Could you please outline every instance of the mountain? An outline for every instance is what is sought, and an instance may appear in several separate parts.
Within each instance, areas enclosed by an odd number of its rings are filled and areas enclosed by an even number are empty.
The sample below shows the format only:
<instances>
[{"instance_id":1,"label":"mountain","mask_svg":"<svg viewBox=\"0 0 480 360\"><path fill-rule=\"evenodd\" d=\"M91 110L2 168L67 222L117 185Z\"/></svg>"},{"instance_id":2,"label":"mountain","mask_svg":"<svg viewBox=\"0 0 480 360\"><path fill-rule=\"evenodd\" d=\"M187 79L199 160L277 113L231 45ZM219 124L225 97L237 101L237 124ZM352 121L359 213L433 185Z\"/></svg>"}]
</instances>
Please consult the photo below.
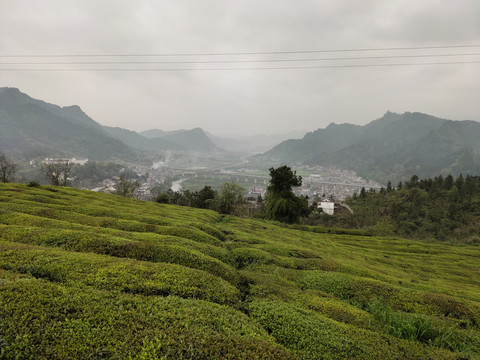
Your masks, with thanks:
<instances>
[{"instance_id":1,"label":"mountain","mask_svg":"<svg viewBox=\"0 0 480 360\"><path fill-rule=\"evenodd\" d=\"M217 136L207 133L208 136L216 146L230 152L245 153L262 153L270 149L283 141L290 139L300 138L304 136L305 131L293 131L285 134L267 135L262 135L262 134L237 138L226 138Z\"/></svg>"},{"instance_id":2,"label":"mountain","mask_svg":"<svg viewBox=\"0 0 480 360\"><path fill-rule=\"evenodd\" d=\"M339 125L332 123L326 128L307 133L302 139L289 139L279 144L265 154L266 157L279 158L285 161L302 161L311 160L312 154L336 151L341 149L353 141L361 132L361 127L356 125L346 124Z\"/></svg>"},{"instance_id":3,"label":"mountain","mask_svg":"<svg viewBox=\"0 0 480 360\"><path fill-rule=\"evenodd\" d=\"M17 156L29 157L68 156L83 157L94 160L120 159L125 160L131 160L138 156L138 150L156 153L166 150L183 151L216 152L221 151L212 142L201 129L181 130L171 132L155 131L163 136L150 138L129 130L116 127L102 126L87 115L77 105L62 107L32 98L15 88L0 88L0 152L5 152Z\"/></svg>"},{"instance_id":4,"label":"mountain","mask_svg":"<svg viewBox=\"0 0 480 360\"><path fill-rule=\"evenodd\" d=\"M153 129L141 132L138 134L150 139L162 139L181 147L183 149L187 151L212 152L217 152L222 150L215 145L212 141L200 127L189 130L164 131L157 129Z\"/></svg>"},{"instance_id":5,"label":"mountain","mask_svg":"<svg viewBox=\"0 0 480 360\"><path fill-rule=\"evenodd\" d=\"M461 172L475 174L480 173L480 123L473 121L451 121L420 113L410 113L398 114L387 112L383 117L363 126L347 124L331 124L326 128L306 134L303 139L285 141L264 154L265 157L280 159L291 162L303 162L314 165L335 166L356 171L362 177L385 183L390 180L395 182L408 179L414 174L423 177L434 177L435 175L451 173L456 176Z\"/></svg>"},{"instance_id":6,"label":"mountain","mask_svg":"<svg viewBox=\"0 0 480 360\"><path fill-rule=\"evenodd\" d=\"M117 127L112 127L104 126L103 128L113 137L123 142L129 146L136 149L148 151L176 150L181 151L186 149L182 147L182 145L174 143L168 140L159 138L148 138L139 134L139 133L121 128Z\"/></svg>"},{"instance_id":7,"label":"mountain","mask_svg":"<svg viewBox=\"0 0 480 360\"><path fill-rule=\"evenodd\" d=\"M102 126L89 117L77 106L61 107L34 99L15 88L0 88L0 151L28 157L45 156L71 156L84 157L96 160L103 160L115 158L132 158L134 154L133 150L120 141L111 137Z\"/></svg>"}]
</instances>

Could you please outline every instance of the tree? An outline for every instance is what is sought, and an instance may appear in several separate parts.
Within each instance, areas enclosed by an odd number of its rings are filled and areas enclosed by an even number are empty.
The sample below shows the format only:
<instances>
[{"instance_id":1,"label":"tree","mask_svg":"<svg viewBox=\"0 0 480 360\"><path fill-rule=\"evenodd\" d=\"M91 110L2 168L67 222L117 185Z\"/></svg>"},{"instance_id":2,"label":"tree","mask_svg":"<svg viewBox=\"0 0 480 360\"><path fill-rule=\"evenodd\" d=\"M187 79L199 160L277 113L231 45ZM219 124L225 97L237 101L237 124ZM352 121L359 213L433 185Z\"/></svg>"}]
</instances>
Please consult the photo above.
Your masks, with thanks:
<instances>
[{"instance_id":1,"label":"tree","mask_svg":"<svg viewBox=\"0 0 480 360\"><path fill-rule=\"evenodd\" d=\"M361 189L359 198L361 199L365 199L366 197L366 192L365 187L362 187Z\"/></svg>"},{"instance_id":2,"label":"tree","mask_svg":"<svg viewBox=\"0 0 480 360\"><path fill-rule=\"evenodd\" d=\"M388 181L386 189L386 192L389 193L393 191L392 185L390 181Z\"/></svg>"},{"instance_id":3,"label":"tree","mask_svg":"<svg viewBox=\"0 0 480 360\"><path fill-rule=\"evenodd\" d=\"M115 181L114 190L111 192L114 194L126 197L134 197L136 190L141 186L138 182L131 179L127 178L125 172L123 172L113 180Z\"/></svg>"},{"instance_id":4,"label":"tree","mask_svg":"<svg viewBox=\"0 0 480 360\"><path fill-rule=\"evenodd\" d=\"M69 177L72 170L74 164L68 160L55 160L43 163L42 170L45 175L49 180L52 185L59 186L67 186Z\"/></svg>"},{"instance_id":5,"label":"tree","mask_svg":"<svg viewBox=\"0 0 480 360\"><path fill-rule=\"evenodd\" d=\"M269 169L271 178L267 191L266 214L268 219L276 220L281 222L292 223L297 222L301 216L308 216L310 210L309 210L307 198L295 196L291 188L301 186L302 182L301 176L296 176L296 171L292 171L290 167L285 165L276 169L272 168Z\"/></svg>"},{"instance_id":6,"label":"tree","mask_svg":"<svg viewBox=\"0 0 480 360\"><path fill-rule=\"evenodd\" d=\"M1 154L0 157L0 178L1 182L6 183L10 182L15 174L17 169L17 165L9 160L7 159L5 155Z\"/></svg>"},{"instance_id":7,"label":"tree","mask_svg":"<svg viewBox=\"0 0 480 360\"><path fill-rule=\"evenodd\" d=\"M156 202L164 204L168 204L169 202L169 197L166 193L162 193L158 195L157 195L155 199Z\"/></svg>"},{"instance_id":8,"label":"tree","mask_svg":"<svg viewBox=\"0 0 480 360\"><path fill-rule=\"evenodd\" d=\"M302 177L296 175L296 171L292 171L290 167L285 165L275 169L273 167L269 169L271 179L268 187L267 188L267 192L284 196L288 196L293 193L292 191L292 187L298 187L302 185Z\"/></svg>"},{"instance_id":9,"label":"tree","mask_svg":"<svg viewBox=\"0 0 480 360\"><path fill-rule=\"evenodd\" d=\"M242 205L245 204L245 199L244 197L245 189L238 185L234 183L226 183L223 185L217 200L217 211L223 214L234 214L237 209Z\"/></svg>"},{"instance_id":10,"label":"tree","mask_svg":"<svg viewBox=\"0 0 480 360\"><path fill-rule=\"evenodd\" d=\"M454 180L452 175L450 174L445 178L444 183L444 187L446 190L450 190L453 186L454 184Z\"/></svg>"},{"instance_id":11,"label":"tree","mask_svg":"<svg viewBox=\"0 0 480 360\"><path fill-rule=\"evenodd\" d=\"M197 207L206 209L211 207L211 205L216 195L216 191L214 190L209 186L205 186L204 188L197 193L196 192Z\"/></svg>"}]
</instances>

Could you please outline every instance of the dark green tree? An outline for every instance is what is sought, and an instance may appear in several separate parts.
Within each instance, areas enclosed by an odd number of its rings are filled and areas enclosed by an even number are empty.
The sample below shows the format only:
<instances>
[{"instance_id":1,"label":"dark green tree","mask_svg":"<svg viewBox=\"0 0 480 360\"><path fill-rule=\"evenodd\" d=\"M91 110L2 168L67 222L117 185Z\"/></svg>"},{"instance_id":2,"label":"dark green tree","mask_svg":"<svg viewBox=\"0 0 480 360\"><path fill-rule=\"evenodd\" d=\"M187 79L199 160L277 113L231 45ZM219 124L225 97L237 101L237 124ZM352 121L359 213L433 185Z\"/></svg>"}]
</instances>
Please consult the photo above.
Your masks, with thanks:
<instances>
[{"instance_id":1,"label":"dark green tree","mask_svg":"<svg viewBox=\"0 0 480 360\"><path fill-rule=\"evenodd\" d=\"M155 199L156 202L164 204L168 204L170 199L169 200L169 196L165 193L162 193L158 195L157 196Z\"/></svg>"},{"instance_id":2,"label":"dark green tree","mask_svg":"<svg viewBox=\"0 0 480 360\"><path fill-rule=\"evenodd\" d=\"M459 191L463 191L462 190L464 183L464 178L462 174L461 173L455 181L455 186L457 187Z\"/></svg>"},{"instance_id":3,"label":"dark green tree","mask_svg":"<svg viewBox=\"0 0 480 360\"><path fill-rule=\"evenodd\" d=\"M445 178L444 183L444 187L446 190L450 190L453 186L454 184L454 180L452 175L450 174Z\"/></svg>"},{"instance_id":4,"label":"dark green tree","mask_svg":"<svg viewBox=\"0 0 480 360\"><path fill-rule=\"evenodd\" d=\"M197 207L206 209L211 207L216 195L216 191L214 190L209 186L205 186L204 188L199 191L196 195L197 195L197 202L196 200Z\"/></svg>"},{"instance_id":5,"label":"dark green tree","mask_svg":"<svg viewBox=\"0 0 480 360\"><path fill-rule=\"evenodd\" d=\"M310 211L308 204L307 198L296 196L293 192L292 187L297 187L302 185L302 177L296 175L296 171L292 171L290 167L284 165L276 169L272 168L269 169L271 178L267 190L266 213L267 218L269 219L287 223L293 223L298 222L299 218L308 215Z\"/></svg>"},{"instance_id":6,"label":"dark green tree","mask_svg":"<svg viewBox=\"0 0 480 360\"><path fill-rule=\"evenodd\" d=\"M389 193L393 191L392 186L390 181L388 181L386 189L387 192Z\"/></svg>"},{"instance_id":7,"label":"dark green tree","mask_svg":"<svg viewBox=\"0 0 480 360\"><path fill-rule=\"evenodd\" d=\"M359 198L361 199L365 199L366 197L366 192L365 187L362 187L360 193Z\"/></svg>"}]
</instances>

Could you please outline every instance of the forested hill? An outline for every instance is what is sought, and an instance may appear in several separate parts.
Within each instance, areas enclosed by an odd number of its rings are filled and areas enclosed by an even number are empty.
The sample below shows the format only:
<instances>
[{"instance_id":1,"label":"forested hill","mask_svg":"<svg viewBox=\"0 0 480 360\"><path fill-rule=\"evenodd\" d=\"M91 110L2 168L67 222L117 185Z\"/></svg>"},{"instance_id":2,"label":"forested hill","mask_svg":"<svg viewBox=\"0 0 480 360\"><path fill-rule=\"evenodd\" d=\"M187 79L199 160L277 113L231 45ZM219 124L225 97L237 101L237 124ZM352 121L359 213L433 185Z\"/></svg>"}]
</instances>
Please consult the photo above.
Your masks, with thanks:
<instances>
[{"instance_id":1,"label":"forested hill","mask_svg":"<svg viewBox=\"0 0 480 360\"><path fill-rule=\"evenodd\" d=\"M143 136L136 132L116 127L103 126L95 121L82 111L78 105L62 107L32 98L15 88L0 88L0 152L7 152L11 155L29 158L50 156L83 157L93 160L107 160L120 159L125 161L137 159L139 153L150 152L158 154L165 150L181 151L214 152L220 151L201 129L183 130L172 132L166 132L160 137L150 138Z\"/></svg>"},{"instance_id":2,"label":"forested hill","mask_svg":"<svg viewBox=\"0 0 480 360\"><path fill-rule=\"evenodd\" d=\"M322 225L366 230L377 235L392 235L415 238L433 238L444 241L457 241L463 243L480 244L480 176L461 175L456 178L449 175L444 178L440 176L434 178L420 179L414 175L410 180L395 187L389 185L379 191L362 191L347 201L354 213L339 209L335 216L320 216L316 223Z\"/></svg>"},{"instance_id":3,"label":"forested hill","mask_svg":"<svg viewBox=\"0 0 480 360\"><path fill-rule=\"evenodd\" d=\"M134 151L122 142L112 137L104 130L102 126L89 117L77 106L61 107L34 99L14 88L0 88L0 151L7 151L11 154L27 157L66 156L84 157L95 160L118 159L133 159Z\"/></svg>"},{"instance_id":4,"label":"forested hill","mask_svg":"<svg viewBox=\"0 0 480 360\"><path fill-rule=\"evenodd\" d=\"M369 236L346 230L329 235L328 229L282 225L278 223L221 215L214 211L139 201L117 196L61 187L1 183L0 191L0 359L11 359L218 359L479 359L480 352L480 247L433 241L420 241Z\"/></svg>"},{"instance_id":5,"label":"forested hill","mask_svg":"<svg viewBox=\"0 0 480 360\"><path fill-rule=\"evenodd\" d=\"M275 158L293 162L302 161L311 164L339 167L356 171L362 177L375 180L385 184L389 180L395 182L408 180L414 173L423 178L451 174L458 177L459 173L476 175L480 174L480 123L473 121L451 121L420 113L411 113L397 114L388 112L383 117L364 126L345 124L337 125L332 123L326 128L309 133L302 139L285 141L263 155L266 157Z\"/></svg>"}]
</instances>

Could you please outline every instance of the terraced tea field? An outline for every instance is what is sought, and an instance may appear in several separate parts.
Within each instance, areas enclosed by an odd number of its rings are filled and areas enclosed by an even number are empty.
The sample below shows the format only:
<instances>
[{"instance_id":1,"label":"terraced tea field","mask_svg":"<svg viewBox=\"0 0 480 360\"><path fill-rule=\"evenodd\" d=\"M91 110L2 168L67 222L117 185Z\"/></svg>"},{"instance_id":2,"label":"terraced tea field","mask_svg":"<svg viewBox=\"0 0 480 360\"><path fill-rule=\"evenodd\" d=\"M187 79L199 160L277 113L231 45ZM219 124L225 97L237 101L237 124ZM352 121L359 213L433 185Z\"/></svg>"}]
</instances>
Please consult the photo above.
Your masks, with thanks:
<instances>
[{"instance_id":1,"label":"terraced tea field","mask_svg":"<svg viewBox=\"0 0 480 360\"><path fill-rule=\"evenodd\" d=\"M480 359L480 246L362 236L349 231L330 233L323 229L289 226L270 222L224 216L215 212L134 200L111 195L59 187L30 187L20 184L0 184L0 359L382 359Z\"/></svg>"}]
</instances>

